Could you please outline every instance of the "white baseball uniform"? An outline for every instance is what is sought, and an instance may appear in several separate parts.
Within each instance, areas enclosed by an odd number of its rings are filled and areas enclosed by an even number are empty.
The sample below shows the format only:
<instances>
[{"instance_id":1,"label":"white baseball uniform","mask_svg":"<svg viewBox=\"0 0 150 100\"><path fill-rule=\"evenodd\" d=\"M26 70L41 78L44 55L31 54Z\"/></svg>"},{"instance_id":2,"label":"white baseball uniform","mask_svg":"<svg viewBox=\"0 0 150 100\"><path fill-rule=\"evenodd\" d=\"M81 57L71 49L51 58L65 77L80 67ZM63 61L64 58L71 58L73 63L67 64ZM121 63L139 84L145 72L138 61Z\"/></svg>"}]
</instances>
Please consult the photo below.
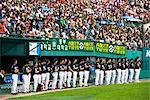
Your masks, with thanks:
<instances>
[{"instance_id":1,"label":"white baseball uniform","mask_svg":"<svg viewBox=\"0 0 150 100\"><path fill-rule=\"evenodd\" d=\"M73 87L76 87L77 77L78 71L77 71L79 67L77 66L79 65L75 64L73 66Z\"/></svg>"},{"instance_id":2,"label":"white baseball uniform","mask_svg":"<svg viewBox=\"0 0 150 100\"><path fill-rule=\"evenodd\" d=\"M12 66L11 70L12 72L12 84L11 93L14 93L12 94L17 93L17 87L18 77L18 73L19 72L15 73L15 70L19 70L18 67L19 66Z\"/></svg>"}]
</instances>

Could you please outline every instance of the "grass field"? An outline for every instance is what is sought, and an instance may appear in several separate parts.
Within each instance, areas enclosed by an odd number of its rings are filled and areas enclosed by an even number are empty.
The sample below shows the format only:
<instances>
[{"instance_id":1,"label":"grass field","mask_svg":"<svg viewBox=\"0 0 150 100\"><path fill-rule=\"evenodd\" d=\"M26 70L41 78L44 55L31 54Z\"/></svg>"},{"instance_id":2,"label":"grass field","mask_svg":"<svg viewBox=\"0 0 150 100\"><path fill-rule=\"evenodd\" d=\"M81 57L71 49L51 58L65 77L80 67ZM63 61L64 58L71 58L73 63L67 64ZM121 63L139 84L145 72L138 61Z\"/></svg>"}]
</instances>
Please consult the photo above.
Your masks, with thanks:
<instances>
[{"instance_id":1,"label":"grass field","mask_svg":"<svg viewBox=\"0 0 150 100\"><path fill-rule=\"evenodd\" d=\"M140 82L142 83L138 83L122 84L116 85L99 86L95 86L84 88L77 89L73 90L59 91L55 92L51 92L43 94L34 95L25 97L13 98L13 100L150 100L150 82Z\"/></svg>"}]
</instances>

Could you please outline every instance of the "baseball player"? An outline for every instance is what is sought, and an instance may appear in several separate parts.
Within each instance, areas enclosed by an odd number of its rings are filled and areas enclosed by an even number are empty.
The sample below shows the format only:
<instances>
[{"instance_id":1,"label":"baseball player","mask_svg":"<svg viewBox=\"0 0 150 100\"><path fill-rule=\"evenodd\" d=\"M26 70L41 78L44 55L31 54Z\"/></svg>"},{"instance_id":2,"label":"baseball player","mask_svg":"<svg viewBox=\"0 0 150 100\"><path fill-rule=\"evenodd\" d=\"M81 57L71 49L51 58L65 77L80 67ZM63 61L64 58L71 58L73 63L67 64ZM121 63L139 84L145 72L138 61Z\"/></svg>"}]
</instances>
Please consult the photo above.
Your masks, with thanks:
<instances>
[{"instance_id":1,"label":"baseball player","mask_svg":"<svg viewBox=\"0 0 150 100\"><path fill-rule=\"evenodd\" d=\"M97 58L96 62L96 66L95 73L96 74L95 79L95 85L99 86L97 85L99 85L100 77L100 58Z\"/></svg>"},{"instance_id":2,"label":"baseball player","mask_svg":"<svg viewBox=\"0 0 150 100\"><path fill-rule=\"evenodd\" d=\"M46 69L47 69L46 74L45 89L46 90L48 90L49 81L50 77L51 69L50 60L47 60Z\"/></svg>"},{"instance_id":3,"label":"baseball player","mask_svg":"<svg viewBox=\"0 0 150 100\"><path fill-rule=\"evenodd\" d=\"M31 75L30 72L31 74L31 69L28 64L25 64L22 69L23 73L22 77L23 81L24 92L23 90L24 93L28 93L29 92L30 82Z\"/></svg>"},{"instance_id":4,"label":"baseball player","mask_svg":"<svg viewBox=\"0 0 150 100\"><path fill-rule=\"evenodd\" d=\"M115 83L116 75L116 68L117 70L115 59L112 59L112 75L111 80L111 84L114 84Z\"/></svg>"},{"instance_id":5,"label":"baseball player","mask_svg":"<svg viewBox=\"0 0 150 100\"><path fill-rule=\"evenodd\" d=\"M118 59L117 66L117 78L116 83L119 84L121 83L121 65L122 67L121 63L121 59Z\"/></svg>"},{"instance_id":6,"label":"baseball player","mask_svg":"<svg viewBox=\"0 0 150 100\"><path fill-rule=\"evenodd\" d=\"M133 82L134 70L135 65L134 64L134 60L132 58L130 61L129 74L130 72L129 77L129 82Z\"/></svg>"},{"instance_id":7,"label":"baseball player","mask_svg":"<svg viewBox=\"0 0 150 100\"><path fill-rule=\"evenodd\" d=\"M87 84L89 77L89 63L88 65L87 60L84 65L84 86L87 87L89 85ZM88 61L88 58L87 59Z\"/></svg>"},{"instance_id":8,"label":"baseball player","mask_svg":"<svg viewBox=\"0 0 150 100\"><path fill-rule=\"evenodd\" d=\"M141 62L139 57L137 57L135 61L135 82L139 82L139 79L141 67Z\"/></svg>"},{"instance_id":9,"label":"baseball player","mask_svg":"<svg viewBox=\"0 0 150 100\"><path fill-rule=\"evenodd\" d=\"M41 76L42 78L42 84L41 84L43 89L41 90L45 90L46 80L46 73L48 73L47 70L46 60L43 60L41 64L42 72Z\"/></svg>"},{"instance_id":10,"label":"baseball player","mask_svg":"<svg viewBox=\"0 0 150 100\"><path fill-rule=\"evenodd\" d=\"M70 83L71 85L71 79L73 70L72 69L71 64L71 60L68 60L68 63L67 68L68 66L67 70L68 68L67 75L67 87L70 88L71 87Z\"/></svg>"},{"instance_id":11,"label":"baseball player","mask_svg":"<svg viewBox=\"0 0 150 100\"><path fill-rule=\"evenodd\" d=\"M67 84L67 77L68 71L67 73L68 69L68 64L69 60L65 59L64 60L64 78L63 83L64 87L67 87L66 82Z\"/></svg>"},{"instance_id":12,"label":"baseball player","mask_svg":"<svg viewBox=\"0 0 150 100\"><path fill-rule=\"evenodd\" d=\"M105 59L101 59L101 62L100 66L101 64L100 69L100 85L103 85L104 83L104 78L105 66L106 66L105 63Z\"/></svg>"},{"instance_id":13,"label":"baseball player","mask_svg":"<svg viewBox=\"0 0 150 100\"><path fill-rule=\"evenodd\" d=\"M33 74L34 84L34 90L32 91L36 92L39 85L40 87L41 85L41 74L42 68L41 70L40 62L38 63L37 61L34 66L32 72L33 70Z\"/></svg>"},{"instance_id":14,"label":"baseball player","mask_svg":"<svg viewBox=\"0 0 150 100\"><path fill-rule=\"evenodd\" d=\"M106 74L105 78L106 82L106 85L109 85L110 83L111 76L111 72L112 66L111 59L108 59L106 67L105 75Z\"/></svg>"},{"instance_id":15,"label":"baseball player","mask_svg":"<svg viewBox=\"0 0 150 100\"><path fill-rule=\"evenodd\" d=\"M77 77L79 69L78 64L78 60L77 59L73 59L72 65L73 73L73 87L75 88L76 87Z\"/></svg>"},{"instance_id":16,"label":"baseball player","mask_svg":"<svg viewBox=\"0 0 150 100\"><path fill-rule=\"evenodd\" d=\"M124 83L125 81L125 71L126 67L125 62L125 58L122 58L122 62L121 71L121 83Z\"/></svg>"},{"instance_id":17,"label":"baseball player","mask_svg":"<svg viewBox=\"0 0 150 100\"><path fill-rule=\"evenodd\" d=\"M80 63L79 64L79 86L82 87L83 86L83 82L84 70L84 63L85 65L84 59L81 59Z\"/></svg>"},{"instance_id":18,"label":"baseball player","mask_svg":"<svg viewBox=\"0 0 150 100\"><path fill-rule=\"evenodd\" d=\"M65 71L65 59L63 59L60 61L59 72L59 88L62 89L63 88L63 84Z\"/></svg>"},{"instance_id":19,"label":"baseball player","mask_svg":"<svg viewBox=\"0 0 150 100\"><path fill-rule=\"evenodd\" d=\"M125 58L125 67L126 65L125 74L125 83L128 83L128 78L129 74L128 76L129 70L129 65L128 60L129 59Z\"/></svg>"},{"instance_id":20,"label":"baseball player","mask_svg":"<svg viewBox=\"0 0 150 100\"><path fill-rule=\"evenodd\" d=\"M55 59L53 60L52 71L53 80L52 85L52 90L54 90L56 88L58 76L59 67L57 66L59 66L58 63L58 59Z\"/></svg>"},{"instance_id":21,"label":"baseball player","mask_svg":"<svg viewBox=\"0 0 150 100\"><path fill-rule=\"evenodd\" d=\"M15 95L16 93L17 95L17 89L18 75L19 69L17 65L17 59L13 59L13 64L11 68L12 76L12 81L13 79L12 84L11 94Z\"/></svg>"}]
</instances>

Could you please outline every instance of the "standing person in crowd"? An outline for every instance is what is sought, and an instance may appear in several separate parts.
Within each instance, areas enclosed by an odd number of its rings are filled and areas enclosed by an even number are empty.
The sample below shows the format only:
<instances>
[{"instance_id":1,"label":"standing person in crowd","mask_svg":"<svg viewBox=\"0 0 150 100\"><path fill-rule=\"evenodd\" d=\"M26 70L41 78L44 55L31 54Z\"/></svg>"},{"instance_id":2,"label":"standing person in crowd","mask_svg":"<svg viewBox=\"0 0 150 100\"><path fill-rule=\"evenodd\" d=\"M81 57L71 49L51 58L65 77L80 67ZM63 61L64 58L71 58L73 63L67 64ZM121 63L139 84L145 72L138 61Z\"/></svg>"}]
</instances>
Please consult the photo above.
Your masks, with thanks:
<instances>
[{"instance_id":1,"label":"standing person in crowd","mask_svg":"<svg viewBox=\"0 0 150 100\"><path fill-rule=\"evenodd\" d=\"M60 61L59 72L59 88L62 89L63 87L64 76L65 72L64 74L65 70L65 59L64 58Z\"/></svg>"},{"instance_id":2,"label":"standing person in crowd","mask_svg":"<svg viewBox=\"0 0 150 100\"><path fill-rule=\"evenodd\" d=\"M37 92L38 87L42 88L41 87L41 71L42 71L41 67L40 62L35 62L34 66L32 70L33 72L34 86L34 90L32 91Z\"/></svg>"},{"instance_id":3,"label":"standing person in crowd","mask_svg":"<svg viewBox=\"0 0 150 100\"><path fill-rule=\"evenodd\" d=\"M98 87L100 80L100 65L101 67L100 62L100 58L97 58L96 62L95 73L96 74L95 79L95 85L97 85Z\"/></svg>"},{"instance_id":4,"label":"standing person in crowd","mask_svg":"<svg viewBox=\"0 0 150 100\"><path fill-rule=\"evenodd\" d=\"M103 85L104 83L104 78L105 66L106 66L105 63L105 59L103 58L101 59L100 68L100 85Z\"/></svg>"},{"instance_id":5,"label":"standing person in crowd","mask_svg":"<svg viewBox=\"0 0 150 100\"><path fill-rule=\"evenodd\" d=\"M138 56L135 60L135 82L139 82L139 79L141 67L141 62L139 57Z\"/></svg>"},{"instance_id":6,"label":"standing person in crowd","mask_svg":"<svg viewBox=\"0 0 150 100\"><path fill-rule=\"evenodd\" d=\"M122 63L121 70L121 83L124 83L125 81L125 71L126 67L125 62L125 58L122 58L122 62L120 63Z\"/></svg>"},{"instance_id":7,"label":"standing person in crowd","mask_svg":"<svg viewBox=\"0 0 150 100\"><path fill-rule=\"evenodd\" d=\"M44 59L41 64L42 74L41 73L42 79L42 85L41 83L42 87L42 90L45 90L46 80L46 74L48 71L47 70L46 59Z\"/></svg>"},{"instance_id":8,"label":"standing person in crowd","mask_svg":"<svg viewBox=\"0 0 150 100\"><path fill-rule=\"evenodd\" d=\"M76 87L77 77L79 69L78 60L79 59L74 58L72 62L73 75L73 87L75 88Z\"/></svg>"},{"instance_id":9,"label":"standing person in crowd","mask_svg":"<svg viewBox=\"0 0 150 100\"><path fill-rule=\"evenodd\" d=\"M13 63L11 68L12 76L12 81L13 79L11 92L13 95L17 94L17 89L18 77L19 69L17 65L18 62L17 59L13 59Z\"/></svg>"},{"instance_id":10,"label":"standing person in crowd","mask_svg":"<svg viewBox=\"0 0 150 100\"><path fill-rule=\"evenodd\" d=\"M52 90L54 90L56 88L58 77L59 65L60 67L59 61L56 57L53 61L52 68L52 74L53 78L52 85Z\"/></svg>"},{"instance_id":11,"label":"standing person in crowd","mask_svg":"<svg viewBox=\"0 0 150 100\"><path fill-rule=\"evenodd\" d=\"M47 60L46 67L47 71L46 72L46 79L45 86L45 90L49 90L48 89L49 85L48 87L49 83L50 76L51 70L51 64L50 60Z\"/></svg>"},{"instance_id":12,"label":"standing person in crowd","mask_svg":"<svg viewBox=\"0 0 150 100\"><path fill-rule=\"evenodd\" d=\"M67 70L68 68L67 73L67 87L70 88L71 87L71 83L72 73L73 72L71 64L71 60L68 59Z\"/></svg>"},{"instance_id":13,"label":"standing person in crowd","mask_svg":"<svg viewBox=\"0 0 150 100\"><path fill-rule=\"evenodd\" d=\"M89 74L89 66L88 62L89 58L87 58L85 63L84 66L84 86L87 87L88 86L87 82L88 84Z\"/></svg>"},{"instance_id":14,"label":"standing person in crowd","mask_svg":"<svg viewBox=\"0 0 150 100\"><path fill-rule=\"evenodd\" d=\"M116 75L116 68L117 70L115 58L113 58L112 61L112 71L111 84L114 84L115 83Z\"/></svg>"},{"instance_id":15,"label":"standing person in crowd","mask_svg":"<svg viewBox=\"0 0 150 100\"><path fill-rule=\"evenodd\" d=\"M129 74L130 72L129 77L129 82L133 82L134 71L135 65L134 64L134 60L132 58L130 61Z\"/></svg>"},{"instance_id":16,"label":"standing person in crowd","mask_svg":"<svg viewBox=\"0 0 150 100\"><path fill-rule=\"evenodd\" d=\"M109 85L110 83L111 76L111 72L112 66L111 59L108 59L106 66L106 72L105 70L106 78L105 76L106 85Z\"/></svg>"},{"instance_id":17,"label":"standing person in crowd","mask_svg":"<svg viewBox=\"0 0 150 100\"><path fill-rule=\"evenodd\" d=\"M128 83L129 69L129 63L127 58L125 58L125 67L126 65L125 74L125 83Z\"/></svg>"},{"instance_id":18,"label":"standing person in crowd","mask_svg":"<svg viewBox=\"0 0 150 100\"><path fill-rule=\"evenodd\" d=\"M29 93L30 89L30 83L31 75L31 71L32 71L29 65L28 66L28 61L22 68L23 73L22 77L23 81L24 92L23 90L24 93Z\"/></svg>"},{"instance_id":19,"label":"standing person in crowd","mask_svg":"<svg viewBox=\"0 0 150 100\"><path fill-rule=\"evenodd\" d=\"M117 78L116 83L119 84L121 83L121 65L122 67L121 63L121 59L119 57L117 64Z\"/></svg>"},{"instance_id":20,"label":"standing person in crowd","mask_svg":"<svg viewBox=\"0 0 150 100\"><path fill-rule=\"evenodd\" d=\"M83 82L84 72L84 66L85 62L84 59L81 59L80 63L79 64L79 86L82 87L83 86Z\"/></svg>"}]
</instances>

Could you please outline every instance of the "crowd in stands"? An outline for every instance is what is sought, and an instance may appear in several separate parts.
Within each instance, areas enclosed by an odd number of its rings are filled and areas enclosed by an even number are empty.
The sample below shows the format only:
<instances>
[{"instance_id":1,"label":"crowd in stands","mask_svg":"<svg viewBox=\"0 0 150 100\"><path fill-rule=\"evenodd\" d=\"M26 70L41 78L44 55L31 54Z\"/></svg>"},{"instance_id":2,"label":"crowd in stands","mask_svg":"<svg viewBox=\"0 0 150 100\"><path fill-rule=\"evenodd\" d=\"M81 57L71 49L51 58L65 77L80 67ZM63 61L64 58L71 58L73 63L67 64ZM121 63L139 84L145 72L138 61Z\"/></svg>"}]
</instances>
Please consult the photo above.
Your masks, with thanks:
<instances>
[{"instance_id":1,"label":"crowd in stands","mask_svg":"<svg viewBox=\"0 0 150 100\"><path fill-rule=\"evenodd\" d=\"M66 0L62 4L61 0L2 0L0 4L0 11L1 9L0 16L0 36L16 36L21 37L40 38L40 37L74 39L83 39L87 40L103 42L108 43L120 45L126 45L128 49L134 49L134 47L142 47L143 45L142 38L143 40L143 35L142 26L136 27L133 24L133 22L129 22L133 25L129 26L126 26L125 23L128 20L123 18L123 16L128 16L139 19L144 23L148 23L150 21L149 8L149 0ZM149 46L150 41L148 37L150 36L148 32L145 36L145 46Z\"/></svg>"}]
</instances>

